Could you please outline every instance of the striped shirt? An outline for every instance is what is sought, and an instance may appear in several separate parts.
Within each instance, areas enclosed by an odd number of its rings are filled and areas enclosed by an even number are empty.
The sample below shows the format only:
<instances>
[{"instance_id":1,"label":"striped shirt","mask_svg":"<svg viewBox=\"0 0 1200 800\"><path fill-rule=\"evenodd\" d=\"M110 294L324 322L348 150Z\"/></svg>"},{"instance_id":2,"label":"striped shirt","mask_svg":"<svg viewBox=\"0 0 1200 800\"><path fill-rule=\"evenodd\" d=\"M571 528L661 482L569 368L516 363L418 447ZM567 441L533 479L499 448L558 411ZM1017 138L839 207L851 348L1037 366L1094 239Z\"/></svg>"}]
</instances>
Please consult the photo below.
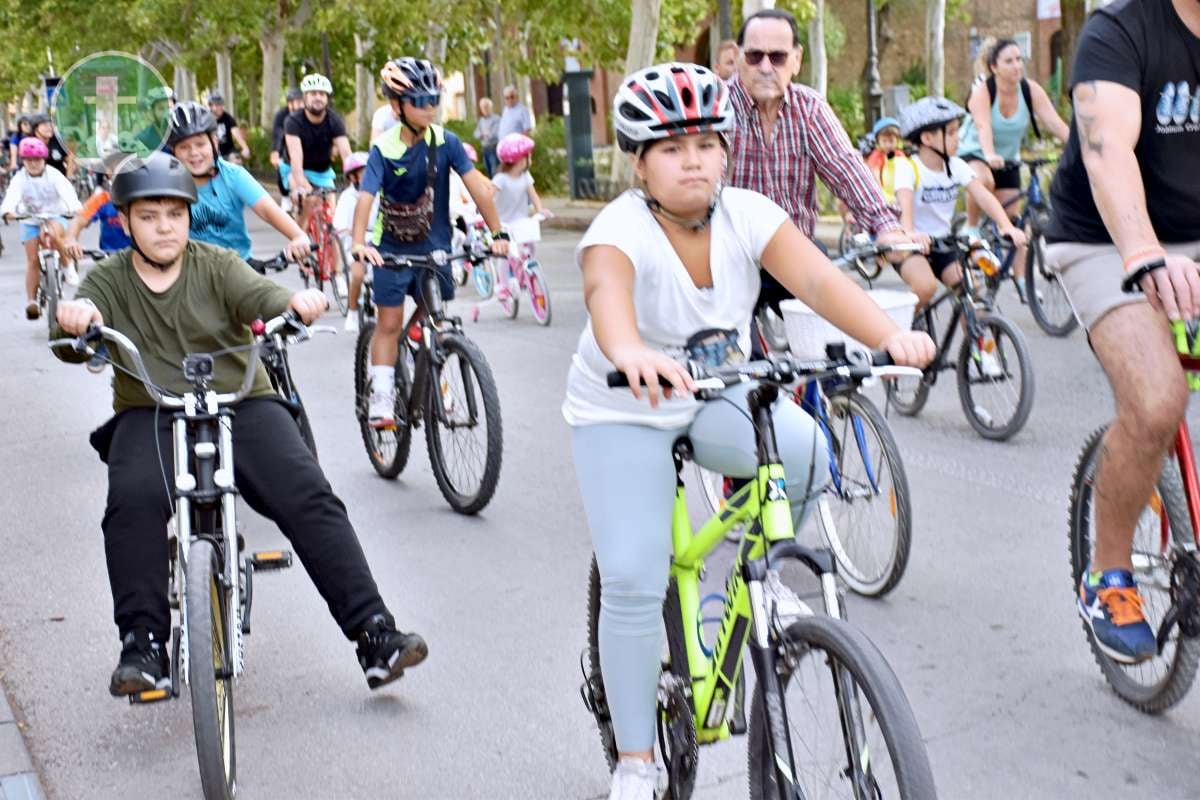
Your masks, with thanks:
<instances>
[{"instance_id":1,"label":"striped shirt","mask_svg":"<svg viewBox=\"0 0 1200 800\"><path fill-rule=\"evenodd\" d=\"M748 92L736 77L728 83L737 122L731 140L730 185L760 192L781 206L805 235L812 238L817 212L815 177L819 176L835 194L847 204L860 222L875 234L900 228L895 215L888 207L880 189L860 155L852 146L836 115L819 93L809 87L792 83L785 94L769 142L765 138L760 114Z\"/></svg>"}]
</instances>

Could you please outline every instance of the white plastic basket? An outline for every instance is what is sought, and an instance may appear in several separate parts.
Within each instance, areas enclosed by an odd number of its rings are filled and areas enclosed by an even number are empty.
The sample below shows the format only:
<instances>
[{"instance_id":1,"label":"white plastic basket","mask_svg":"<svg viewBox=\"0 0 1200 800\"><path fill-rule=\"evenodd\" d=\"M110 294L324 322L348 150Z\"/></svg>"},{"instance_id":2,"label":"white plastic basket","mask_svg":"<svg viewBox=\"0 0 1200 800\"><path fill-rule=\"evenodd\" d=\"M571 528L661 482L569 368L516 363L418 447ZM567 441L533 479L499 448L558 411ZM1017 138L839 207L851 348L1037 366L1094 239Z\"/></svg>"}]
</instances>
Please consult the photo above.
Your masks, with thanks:
<instances>
[{"instance_id":1,"label":"white plastic basket","mask_svg":"<svg viewBox=\"0 0 1200 800\"><path fill-rule=\"evenodd\" d=\"M854 339L820 316L800 300L784 300L780 305L790 352L796 358L806 360L819 360L825 358L825 346L831 342L844 342L848 350L858 349L867 350L873 349ZM882 289L873 289L866 292L903 330L910 330L918 297L910 292Z\"/></svg>"},{"instance_id":2,"label":"white plastic basket","mask_svg":"<svg viewBox=\"0 0 1200 800\"><path fill-rule=\"evenodd\" d=\"M505 227L514 243L530 243L540 241L540 219L536 215L514 222L507 223Z\"/></svg>"}]
</instances>

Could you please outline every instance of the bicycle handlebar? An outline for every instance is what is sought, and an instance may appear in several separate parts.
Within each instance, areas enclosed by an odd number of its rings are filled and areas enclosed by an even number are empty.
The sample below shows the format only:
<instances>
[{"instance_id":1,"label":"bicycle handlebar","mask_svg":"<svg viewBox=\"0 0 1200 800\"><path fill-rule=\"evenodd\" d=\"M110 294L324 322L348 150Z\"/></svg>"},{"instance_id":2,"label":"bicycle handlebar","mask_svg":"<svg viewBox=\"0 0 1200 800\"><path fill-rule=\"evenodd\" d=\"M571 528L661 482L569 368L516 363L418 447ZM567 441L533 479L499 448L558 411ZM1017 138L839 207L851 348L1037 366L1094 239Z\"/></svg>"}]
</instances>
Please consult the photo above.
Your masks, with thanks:
<instances>
[{"instance_id":1,"label":"bicycle handlebar","mask_svg":"<svg viewBox=\"0 0 1200 800\"><path fill-rule=\"evenodd\" d=\"M917 243L891 244L883 244L873 241L869 241L869 236L867 241L863 242L855 241L853 249L840 255L834 259L835 263L847 263L858 259L880 257L893 253L918 253L923 251L923 246Z\"/></svg>"}]
</instances>

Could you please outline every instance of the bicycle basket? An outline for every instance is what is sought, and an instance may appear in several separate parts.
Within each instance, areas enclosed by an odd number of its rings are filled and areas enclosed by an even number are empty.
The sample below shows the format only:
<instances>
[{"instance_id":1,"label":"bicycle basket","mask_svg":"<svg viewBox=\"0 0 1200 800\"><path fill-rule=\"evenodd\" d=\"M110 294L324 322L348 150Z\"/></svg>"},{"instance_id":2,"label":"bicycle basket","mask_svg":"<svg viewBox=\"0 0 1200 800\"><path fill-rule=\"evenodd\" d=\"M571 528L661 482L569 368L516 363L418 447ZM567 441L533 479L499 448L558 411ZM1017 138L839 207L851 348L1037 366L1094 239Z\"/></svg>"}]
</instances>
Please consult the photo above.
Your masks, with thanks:
<instances>
[{"instance_id":1,"label":"bicycle basket","mask_svg":"<svg viewBox=\"0 0 1200 800\"><path fill-rule=\"evenodd\" d=\"M537 242L541 240L540 229L540 223L537 218L532 216L514 222L506 223L504 226L514 243L528 243Z\"/></svg>"},{"instance_id":2,"label":"bicycle basket","mask_svg":"<svg viewBox=\"0 0 1200 800\"><path fill-rule=\"evenodd\" d=\"M803 360L825 360L826 344L832 342L844 342L848 350L871 350L871 348L851 337L826 320L801 301L797 300L785 300L780 304L790 351L794 357ZM871 289L866 292L903 330L910 330L918 297L911 292L882 289Z\"/></svg>"}]
</instances>

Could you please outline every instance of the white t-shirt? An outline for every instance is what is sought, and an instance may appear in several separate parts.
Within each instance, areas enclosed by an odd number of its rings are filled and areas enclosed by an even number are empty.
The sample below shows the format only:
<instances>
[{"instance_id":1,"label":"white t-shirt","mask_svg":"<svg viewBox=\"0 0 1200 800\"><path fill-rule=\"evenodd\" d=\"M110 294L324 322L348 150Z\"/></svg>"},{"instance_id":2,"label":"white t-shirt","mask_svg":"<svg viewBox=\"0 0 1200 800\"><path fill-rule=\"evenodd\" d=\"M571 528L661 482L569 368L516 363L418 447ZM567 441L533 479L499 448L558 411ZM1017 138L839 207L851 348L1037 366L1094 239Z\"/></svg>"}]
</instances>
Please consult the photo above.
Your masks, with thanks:
<instances>
[{"instance_id":1,"label":"white t-shirt","mask_svg":"<svg viewBox=\"0 0 1200 800\"><path fill-rule=\"evenodd\" d=\"M629 190L600 211L576 249L576 260L581 267L584 250L593 245L611 245L621 250L635 266L633 298L639 335L647 346L662 350L673 357L681 357L690 336L707 328L736 329L742 351L750 353L750 323L760 288L759 262L762 252L789 215L766 196L746 189L725 188L712 220L710 256L713 287L697 288L660 226L641 197ZM641 424L666 430L689 426L699 407L692 395L676 396L652 409L644 398L637 401L627 389L609 389L605 376L615 368L599 348L589 320L580 337L569 373L562 413L570 426L607 423Z\"/></svg>"},{"instance_id":2,"label":"white t-shirt","mask_svg":"<svg viewBox=\"0 0 1200 800\"><path fill-rule=\"evenodd\" d=\"M359 193L357 189L349 185L339 196L335 209L333 223L336 234L341 238L347 258L350 254L353 219ZM374 227L379 208L379 199L378 194L374 199L371 209L366 229L368 236Z\"/></svg>"},{"instance_id":3,"label":"white t-shirt","mask_svg":"<svg viewBox=\"0 0 1200 800\"><path fill-rule=\"evenodd\" d=\"M18 206L26 214L53 214L57 215L74 214L80 210L81 204L71 183L60 171L50 165L46 165L41 175L34 177L23 168L17 171L10 182L0 207L0 214L17 214Z\"/></svg>"},{"instance_id":4,"label":"white t-shirt","mask_svg":"<svg viewBox=\"0 0 1200 800\"><path fill-rule=\"evenodd\" d=\"M949 235L959 190L967 185L977 176L967 163L956 156L950 158L950 174L943 170L933 170L923 163L919 157L907 159L896 159L894 170L894 189L898 191L902 189L913 191L913 217L915 229L919 232L935 237ZM914 164L919 173L919 181L914 173Z\"/></svg>"},{"instance_id":5,"label":"white t-shirt","mask_svg":"<svg viewBox=\"0 0 1200 800\"><path fill-rule=\"evenodd\" d=\"M400 124L399 119L394 115L390 102L376 109L372 117L372 130L377 136Z\"/></svg>"},{"instance_id":6,"label":"white t-shirt","mask_svg":"<svg viewBox=\"0 0 1200 800\"><path fill-rule=\"evenodd\" d=\"M503 171L498 171L492 179L498 190L495 195L494 200L501 223L505 224L522 220L528 217L530 204L529 191L534 185L534 181L529 171L527 170L520 175L515 177Z\"/></svg>"}]
</instances>

